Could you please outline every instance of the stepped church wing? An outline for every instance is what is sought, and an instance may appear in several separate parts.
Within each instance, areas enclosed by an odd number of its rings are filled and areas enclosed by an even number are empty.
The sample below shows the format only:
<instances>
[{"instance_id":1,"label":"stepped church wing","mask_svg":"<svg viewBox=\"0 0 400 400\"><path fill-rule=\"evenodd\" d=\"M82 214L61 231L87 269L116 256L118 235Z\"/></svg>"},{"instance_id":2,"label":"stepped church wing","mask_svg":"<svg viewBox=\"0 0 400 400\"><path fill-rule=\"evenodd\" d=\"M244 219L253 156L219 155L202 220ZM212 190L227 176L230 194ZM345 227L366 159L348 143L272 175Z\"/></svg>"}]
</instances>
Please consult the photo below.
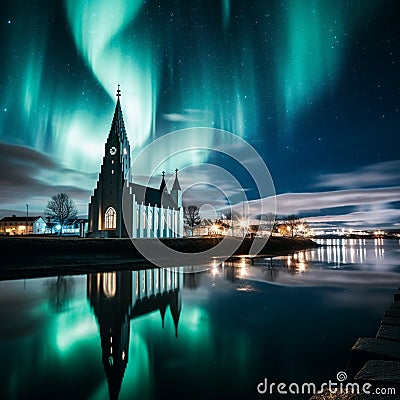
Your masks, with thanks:
<instances>
[{"instance_id":1,"label":"stepped church wing","mask_svg":"<svg viewBox=\"0 0 400 400\"><path fill-rule=\"evenodd\" d=\"M183 237L183 218L182 193L178 178L177 170L171 193L168 189L165 181L164 171L159 189L137 184L133 182L129 173L130 167L130 147L124 124L120 101L121 92L118 86L117 95L117 101L110 131L105 146L105 152L96 187L89 203L89 230L88 235L92 237L106 237L119 238L123 237L142 238Z\"/></svg>"}]
</instances>

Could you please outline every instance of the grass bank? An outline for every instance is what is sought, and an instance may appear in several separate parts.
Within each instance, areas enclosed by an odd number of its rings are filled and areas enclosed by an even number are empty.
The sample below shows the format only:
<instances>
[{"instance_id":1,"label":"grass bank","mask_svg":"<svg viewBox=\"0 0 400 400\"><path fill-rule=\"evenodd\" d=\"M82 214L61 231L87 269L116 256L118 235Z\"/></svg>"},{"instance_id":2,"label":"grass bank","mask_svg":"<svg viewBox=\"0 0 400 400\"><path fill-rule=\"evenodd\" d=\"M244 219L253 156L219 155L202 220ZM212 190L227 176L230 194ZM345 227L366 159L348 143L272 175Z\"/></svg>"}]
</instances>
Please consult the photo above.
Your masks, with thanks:
<instances>
[{"instance_id":1,"label":"grass bank","mask_svg":"<svg viewBox=\"0 0 400 400\"><path fill-rule=\"evenodd\" d=\"M0 237L0 250L2 257L0 265L0 279L9 279L72 274L79 274L102 270L131 269L145 268L153 266L139 252L130 239L99 239L68 237ZM289 254L301 250L318 246L310 239L271 237L258 255L270 257ZM185 253L199 253L212 248L221 242L222 238L183 238L181 239L161 239L165 245L177 251ZM248 255L253 241L249 238L242 240L238 238L230 238L224 240L237 241L238 248L232 256L236 257ZM141 239L151 243L152 239Z\"/></svg>"}]
</instances>

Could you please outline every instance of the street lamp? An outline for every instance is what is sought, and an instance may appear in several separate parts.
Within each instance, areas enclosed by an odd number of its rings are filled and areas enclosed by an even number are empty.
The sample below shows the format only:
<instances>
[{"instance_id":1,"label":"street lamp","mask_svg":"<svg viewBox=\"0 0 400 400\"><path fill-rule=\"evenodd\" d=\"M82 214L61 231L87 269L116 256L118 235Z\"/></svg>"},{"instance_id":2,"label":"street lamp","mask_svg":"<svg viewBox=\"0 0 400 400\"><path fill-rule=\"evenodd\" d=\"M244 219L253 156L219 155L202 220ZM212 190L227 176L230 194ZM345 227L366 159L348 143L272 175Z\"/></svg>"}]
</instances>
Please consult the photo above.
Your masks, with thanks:
<instances>
[{"instance_id":1,"label":"street lamp","mask_svg":"<svg viewBox=\"0 0 400 400\"><path fill-rule=\"evenodd\" d=\"M26 236L28 233L28 225L29 211L29 207L27 203L26 204Z\"/></svg>"}]
</instances>

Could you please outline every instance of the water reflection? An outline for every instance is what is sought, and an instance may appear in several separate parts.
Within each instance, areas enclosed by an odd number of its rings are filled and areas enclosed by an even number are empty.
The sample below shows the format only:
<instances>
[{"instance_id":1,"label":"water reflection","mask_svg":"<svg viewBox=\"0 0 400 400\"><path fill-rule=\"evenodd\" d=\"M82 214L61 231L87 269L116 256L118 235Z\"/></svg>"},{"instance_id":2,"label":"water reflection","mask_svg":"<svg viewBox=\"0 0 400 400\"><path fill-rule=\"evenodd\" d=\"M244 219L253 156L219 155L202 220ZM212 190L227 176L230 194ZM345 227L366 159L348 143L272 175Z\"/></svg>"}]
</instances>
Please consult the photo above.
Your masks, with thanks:
<instances>
[{"instance_id":1,"label":"water reflection","mask_svg":"<svg viewBox=\"0 0 400 400\"><path fill-rule=\"evenodd\" d=\"M349 286L369 283L374 276L375 283L385 286L396 281L400 270L399 259L400 247L397 240L386 240L382 238L375 239L324 239L317 241L321 246L315 249L303 251L286 256L273 258L256 258L251 260L251 264L263 268L259 270L252 270L249 279L266 280L271 282L291 285L308 284L312 285L321 284Z\"/></svg>"},{"instance_id":2,"label":"water reflection","mask_svg":"<svg viewBox=\"0 0 400 400\"><path fill-rule=\"evenodd\" d=\"M366 254L369 251L374 254L376 260L380 260L384 258L385 254L384 246L397 246L399 244L396 240L380 238L376 238L374 239L317 239L316 242L322 246L317 251L318 261L323 262L331 263L338 267L348 264L362 263L373 254Z\"/></svg>"},{"instance_id":3,"label":"water reflection","mask_svg":"<svg viewBox=\"0 0 400 400\"><path fill-rule=\"evenodd\" d=\"M70 300L72 298L74 289L74 281L69 277L62 276L58 276L55 281L53 280L46 282L47 289L50 295L49 301L52 308L57 312L61 312L67 308Z\"/></svg>"},{"instance_id":4,"label":"water reflection","mask_svg":"<svg viewBox=\"0 0 400 400\"><path fill-rule=\"evenodd\" d=\"M349 350L357 336L376 335L376 326L399 281L399 245L397 241L364 241L334 242L319 248L282 257L229 260L223 263L213 262L209 270L198 273L180 273L197 269L190 267L97 273L72 277L38 279L0 282L0 349L1 355L0 398L19 399L33 398L54 399L86 398L96 400L111 398L152 400L162 398L256 398L254 391L260 376L268 376L274 381L305 381L311 377L325 381L346 365ZM360 331L362 325L371 331Z\"/></svg>"},{"instance_id":5,"label":"water reflection","mask_svg":"<svg viewBox=\"0 0 400 400\"><path fill-rule=\"evenodd\" d=\"M130 320L158 311L160 315L160 323L164 329L165 315L168 307L174 322L175 330L175 336L178 337L178 327L182 304L180 289L183 285L183 274L178 273L177 267L170 269L153 269L130 272L131 271L88 274L87 279L87 296L96 317L99 327L102 352L102 361L107 379L110 399L118 399L128 360L130 337Z\"/></svg>"}]
</instances>

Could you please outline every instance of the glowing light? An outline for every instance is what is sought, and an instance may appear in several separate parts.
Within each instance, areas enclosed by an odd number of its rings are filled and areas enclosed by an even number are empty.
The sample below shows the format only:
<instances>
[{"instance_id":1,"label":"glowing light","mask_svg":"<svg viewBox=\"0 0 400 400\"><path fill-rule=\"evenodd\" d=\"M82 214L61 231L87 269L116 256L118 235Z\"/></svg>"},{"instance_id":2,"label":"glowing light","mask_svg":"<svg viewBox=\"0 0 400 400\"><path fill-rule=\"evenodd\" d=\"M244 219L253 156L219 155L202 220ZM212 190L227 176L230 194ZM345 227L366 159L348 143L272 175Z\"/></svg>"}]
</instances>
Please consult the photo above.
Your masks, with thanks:
<instances>
[{"instance_id":1,"label":"glowing light","mask_svg":"<svg viewBox=\"0 0 400 400\"><path fill-rule=\"evenodd\" d=\"M240 220L239 222L239 226L242 228L247 228L248 224L248 221L246 220Z\"/></svg>"},{"instance_id":2,"label":"glowing light","mask_svg":"<svg viewBox=\"0 0 400 400\"><path fill-rule=\"evenodd\" d=\"M115 297L116 293L116 273L114 272L110 272L108 273L104 273L102 274L103 282L103 291L106 296L110 298ZM112 342L112 337L111 339L111 344Z\"/></svg>"},{"instance_id":3,"label":"glowing light","mask_svg":"<svg viewBox=\"0 0 400 400\"><path fill-rule=\"evenodd\" d=\"M306 271L306 264L303 262L299 262L298 267L298 271L301 273Z\"/></svg>"},{"instance_id":4,"label":"glowing light","mask_svg":"<svg viewBox=\"0 0 400 400\"><path fill-rule=\"evenodd\" d=\"M134 143L140 147L150 135L156 106L159 75L157 67L153 67L153 59L157 59L157 55L153 53L157 47L151 45L151 40L146 41L132 40L133 35L126 35L125 30L132 26L133 21L143 5L143 1L111 0L106 0L91 2L75 0L65 2L68 20L72 30L76 45L93 72L98 81L114 101L115 97L115 89L118 83L124 88L123 92L125 108L124 113L129 130L128 134L134 136Z\"/></svg>"},{"instance_id":5,"label":"glowing light","mask_svg":"<svg viewBox=\"0 0 400 400\"><path fill-rule=\"evenodd\" d=\"M302 108L312 104L313 100L319 97L333 82L340 64L341 44L344 40L342 19L342 11L336 3L326 2L302 2L288 1L287 5L286 28L286 36L284 40L284 50L281 57L278 61L280 74L278 80L285 107L283 112L288 123Z\"/></svg>"},{"instance_id":6,"label":"glowing light","mask_svg":"<svg viewBox=\"0 0 400 400\"><path fill-rule=\"evenodd\" d=\"M240 278L244 278L247 274L246 264L246 260L245 258L241 258L240 262L239 275Z\"/></svg>"},{"instance_id":7,"label":"glowing light","mask_svg":"<svg viewBox=\"0 0 400 400\"><path fill-rule=\"evenodd\" d=\"M218 274L218 267L216 266L211 269L211 270L213 277L217 276Z\"/></svg>"},{"instance_id":8,"label":"glowing light","mask_svg":"<svg viewBox=\"0 0 400 400\"><path fill-rule=\"evenodd\" d=\"M215 234L219 233L220 227L219 225L215 224L214 223L211 227L211 231L214 235Z\"/></svg>"},{"instance_id":9,"label":"glowing light","mask_svg":"<svg viewBox=\"0 0 400 400\"><path fill-rule=\"evenodd\" d=\"M66 352L73 346L78 345L80 340L86 339L89 337L97 337L98 333L98 330L96 322L89 310L85 307L76 307L76 308L59 316L57 320L57 326L56 341L58 349L62 352Z\"/></svg>"}]
</instances>

